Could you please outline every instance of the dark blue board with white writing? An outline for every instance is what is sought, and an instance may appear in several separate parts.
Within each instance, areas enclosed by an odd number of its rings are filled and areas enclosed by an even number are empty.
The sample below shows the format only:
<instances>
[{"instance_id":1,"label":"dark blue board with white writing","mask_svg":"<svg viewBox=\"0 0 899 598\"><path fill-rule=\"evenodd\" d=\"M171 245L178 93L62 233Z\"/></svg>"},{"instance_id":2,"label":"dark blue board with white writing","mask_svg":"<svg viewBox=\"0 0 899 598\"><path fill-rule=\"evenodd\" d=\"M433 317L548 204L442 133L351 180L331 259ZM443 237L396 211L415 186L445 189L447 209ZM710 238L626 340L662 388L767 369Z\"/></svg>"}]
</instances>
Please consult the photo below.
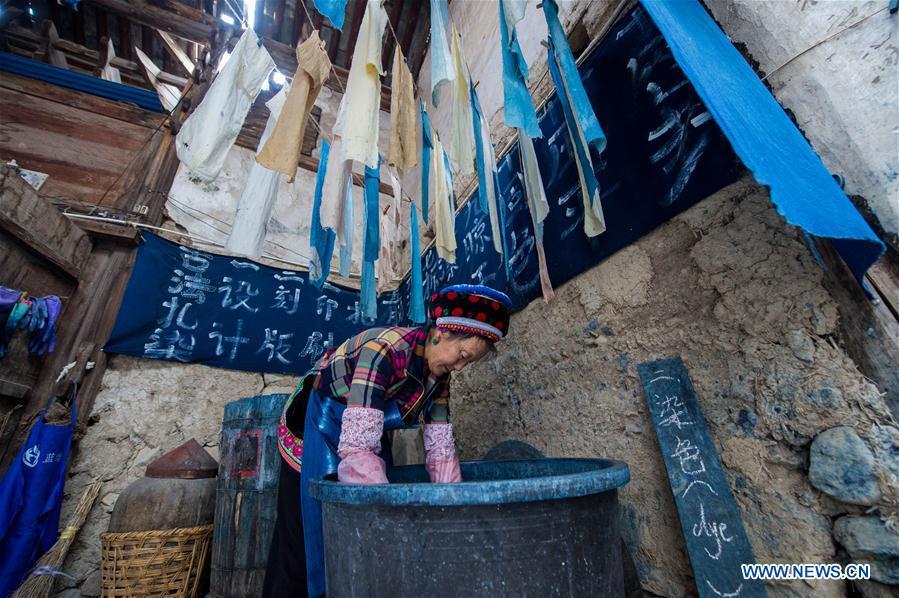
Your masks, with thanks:
<instances>
[{"instance_id":1,"label":"dark blue board with white writing","mask_svg":"<svg viewBox=\"0 0 899 598\"><path fill-rule=\"evenodd\" d=\"M696 395L682 360L675 358L639 364L638 370L676 504L699 596L703 598L728 597L767 597L763 581L743 580L741 565L756 562L737 507L709 432Z\"/></svg>"},{"instance_id":2,"label":"dark blue board with white writing","mask_svg":"<svg viewBox=\"0 0 899 598\"><path fill-rule=\"evenodd\" d=\"M641 6L624 15L580 68L586 90L609 142L602 154L593 154L607 230L590 239L583 232L583 210L579 180L560 102L554 97L538 115L543 137L533 142L551 211L544 222L544 243L551 283L558 286L597 264L681 212L734 181L741 167L732 150L677 64L660 33ZM380 295L376 320L366 320L359 311L359 291L328 284L321 291L309 283L307 273L272 268L246 259L215 255L182 247L146 233L113 331L105 351L250 371L302 373L326 350L367 327L379 325L409 325L410 278L396 291ZM533 228L524 192L519 152L516 146L498 162L498 194L504 219L503 240L509 260L508 272L493 246L491 224L475 196L456 215L455 232L458 246L454 265L440 259L433 247L421 256L425 299L449 283L481 283L506 292L519 310L541 294Z\"/></svg>"}]
</instances>

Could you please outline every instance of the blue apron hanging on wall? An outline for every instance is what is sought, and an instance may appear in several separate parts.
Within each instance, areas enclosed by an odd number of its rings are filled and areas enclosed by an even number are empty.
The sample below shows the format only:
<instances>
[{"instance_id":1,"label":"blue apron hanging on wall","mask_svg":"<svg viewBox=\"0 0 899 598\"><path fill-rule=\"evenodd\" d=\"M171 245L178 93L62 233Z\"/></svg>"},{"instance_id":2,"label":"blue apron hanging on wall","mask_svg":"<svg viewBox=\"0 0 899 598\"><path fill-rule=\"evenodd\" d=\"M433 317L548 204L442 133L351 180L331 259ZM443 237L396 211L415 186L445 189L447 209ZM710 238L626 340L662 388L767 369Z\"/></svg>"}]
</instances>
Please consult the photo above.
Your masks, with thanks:
<instances>
[{"instance_id":1,"label":"blue apron hanging on wall","mask_svg":"<svg viewBox=\"0 0 899 598\"><path fill-rule=\"evenodd\" d=\"M0 598L6 598L20 585L38 558L53 546L57 538L61 504L66 474L66 465L74 430L76 413L74 388L71 403L71 424L66 426L48 425L43 421L52 399L38 417L26 441L0 482Z\"/></svg>"}]
</instances>

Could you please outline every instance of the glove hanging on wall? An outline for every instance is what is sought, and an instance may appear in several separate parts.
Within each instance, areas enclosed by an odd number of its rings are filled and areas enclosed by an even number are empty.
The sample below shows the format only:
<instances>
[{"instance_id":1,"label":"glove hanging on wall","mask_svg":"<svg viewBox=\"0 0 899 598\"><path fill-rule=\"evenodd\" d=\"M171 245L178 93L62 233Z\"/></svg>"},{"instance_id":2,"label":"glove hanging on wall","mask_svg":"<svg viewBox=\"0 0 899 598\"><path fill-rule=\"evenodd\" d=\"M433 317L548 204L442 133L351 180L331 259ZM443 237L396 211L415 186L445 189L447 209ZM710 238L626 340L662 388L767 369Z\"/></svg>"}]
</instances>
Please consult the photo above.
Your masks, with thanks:
<instances>
[{"instance_id":1,"label":"glove hanging on wall","mask_svg":"<svg viewBox=\"0 0 899 598\"><path fill-rule=\"evenodd\" d=\"M26 330L29 335L29 352L39 355L54 351L56 335L56 325L62 306L59 297L51 295L43 297L32 297L23 292L0 286L0 358L4 357L9 343L17 330Z\"/></svg>"}]
</instances>

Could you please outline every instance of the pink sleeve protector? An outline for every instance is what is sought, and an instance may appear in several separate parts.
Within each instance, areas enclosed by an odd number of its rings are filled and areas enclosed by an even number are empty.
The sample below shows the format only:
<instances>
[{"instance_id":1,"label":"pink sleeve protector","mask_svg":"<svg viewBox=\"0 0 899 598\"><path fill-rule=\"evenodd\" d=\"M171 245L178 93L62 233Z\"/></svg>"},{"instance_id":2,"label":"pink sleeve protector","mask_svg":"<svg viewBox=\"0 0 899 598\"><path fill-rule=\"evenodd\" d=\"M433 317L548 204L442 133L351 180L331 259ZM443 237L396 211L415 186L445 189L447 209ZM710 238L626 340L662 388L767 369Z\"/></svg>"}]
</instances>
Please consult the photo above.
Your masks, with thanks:
<instances>
[{"instance_id":1,"label":"pink sleeve protector","mask_svg":"<svg viewBox=\"0 0 899 598\"><path fill-rule=\"evenodd\" d=\"M425 424L423 434L426 457L426 468L433 483L448 483L461 482L460 462L455 447L452 425L447 423L438 424Z\"/></svg>"},{"instance_id":2,"label":"pink sleeve protector","mask_svg":"<svg viewBox=\"0 0 899 598\"><path fill-rule=\"evenodd\" d=\"M347 407L343 414L338 450L338 455L341 460L338 466L338 481L346 483L365 484L375 484L388 483L385 462L378 456L381 450L380 440L383 432L384 414L380 410L362 407Z\"/></svg>"}]
</instances>

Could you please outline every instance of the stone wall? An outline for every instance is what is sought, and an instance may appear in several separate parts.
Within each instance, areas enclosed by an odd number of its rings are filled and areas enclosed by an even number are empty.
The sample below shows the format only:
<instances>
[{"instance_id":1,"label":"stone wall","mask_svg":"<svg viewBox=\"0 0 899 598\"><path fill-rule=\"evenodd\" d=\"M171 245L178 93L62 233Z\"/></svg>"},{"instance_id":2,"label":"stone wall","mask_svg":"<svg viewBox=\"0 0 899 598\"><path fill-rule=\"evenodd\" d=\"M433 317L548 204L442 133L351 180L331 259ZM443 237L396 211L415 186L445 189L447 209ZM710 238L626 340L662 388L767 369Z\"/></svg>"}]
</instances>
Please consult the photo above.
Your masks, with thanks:
<instances>
[{"instance_id":1,"label":"stone wall","mask_svg":"<svg viewBox=\"0 0 899 598\"><path fill-rule=\"evenodd\" d=\"M217 460L224 405L231 401L255 395L292 392L296 381L294 377L223 370L200 365L186 365L115 355L110 358L84 437L80 441L65 489L62 519L63 525L86 485L97 478L103 483L98 499L85 525L73 544L63 570L74 577L79 590L68 590L71 595L99 596L100 584L100 552L99 534L106 531L112 509L120 492L143 475L149 463L191 438L195 439Z\"/></svg>"},{"instance_id":2,"label":"stone wall","mask_svg":"<svg viewBox=\"0 0 899 598\"><path fill-rule=\"evenodd\" d=\"M633 479L621 493L625 533L646 590L665 596L684 596L695 592L673 499L636 370L636 363L680 354L685 361L759 562L840 562L845 550L832 538L836 519L839 541L857 557L874 549L854 544L878 541L892 547L894 561L881 563L879 579L896 581L899 536L887 530L886 521L895 528L899 501L899 431L879 393L839 347L836 305L821 284L823 274L799 233L777 215L766 192L745 179L698 204L588 272L556 289L556 299L548 305L538 299L512 318L511 337L503 342L497 355L462 372L453 383L452 413L464 459L478 459L497 442L512 438L529 442L550 456L599 456L626 461ZM771 596L843 596L847 590L841 582L771 584ZM813 477L808 477L810 452Z\"/></svg>"}]
</instances>

